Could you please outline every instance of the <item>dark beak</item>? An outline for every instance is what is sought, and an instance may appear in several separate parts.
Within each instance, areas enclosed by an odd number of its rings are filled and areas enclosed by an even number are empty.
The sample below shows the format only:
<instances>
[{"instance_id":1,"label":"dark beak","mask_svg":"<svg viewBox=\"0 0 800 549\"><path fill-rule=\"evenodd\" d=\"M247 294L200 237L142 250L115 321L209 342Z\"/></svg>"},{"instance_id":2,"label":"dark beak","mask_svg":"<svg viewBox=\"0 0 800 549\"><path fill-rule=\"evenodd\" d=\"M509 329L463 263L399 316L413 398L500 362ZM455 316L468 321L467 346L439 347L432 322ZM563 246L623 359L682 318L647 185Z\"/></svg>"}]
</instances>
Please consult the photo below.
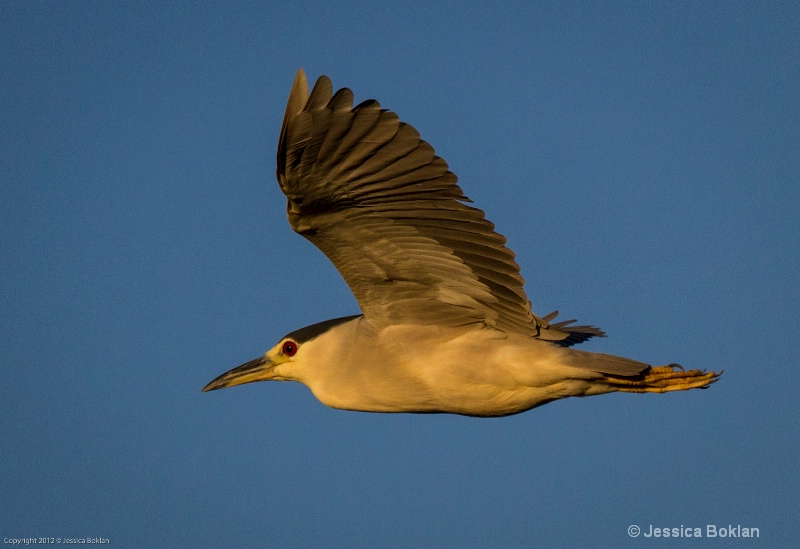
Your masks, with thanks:
<instances>
[{"instance_id":1,"label":"dark beak","mask_svg":"<svg viewBox=\"0 0 800 549\"><path fill-rule=\"evenodd\" d=\"M204 392L225 388L248 383L267 380L271 379L273 368L276 365L265 356L262 356L239 366L219 376L206 385L201 391Z\"/></svg>"}]
</instances>

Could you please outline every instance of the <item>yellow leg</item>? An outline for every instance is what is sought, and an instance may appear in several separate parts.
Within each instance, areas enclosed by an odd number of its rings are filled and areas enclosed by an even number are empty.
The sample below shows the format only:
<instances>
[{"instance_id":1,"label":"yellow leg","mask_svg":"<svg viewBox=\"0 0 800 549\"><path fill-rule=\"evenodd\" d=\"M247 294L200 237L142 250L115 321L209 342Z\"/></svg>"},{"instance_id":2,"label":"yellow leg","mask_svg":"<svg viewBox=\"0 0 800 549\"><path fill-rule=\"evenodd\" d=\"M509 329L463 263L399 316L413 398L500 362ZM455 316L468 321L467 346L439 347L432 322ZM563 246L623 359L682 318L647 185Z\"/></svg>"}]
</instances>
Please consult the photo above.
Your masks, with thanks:
<instances>
[{"instance_id":1,"label":"yellow leg","mask_svg":"<svg viewBox=\"0 0 800 549\"><path fill-rule=\"evenodd\" d=\"M665 366L651 367L636 376L626 377L606 375L605 381L620 392L641 393L661 393L686 390L697 388L705 388L717 381L723 372L707 372L700 370L693 370L685 371L678 363Z\"/></svg>"}]
</instances>

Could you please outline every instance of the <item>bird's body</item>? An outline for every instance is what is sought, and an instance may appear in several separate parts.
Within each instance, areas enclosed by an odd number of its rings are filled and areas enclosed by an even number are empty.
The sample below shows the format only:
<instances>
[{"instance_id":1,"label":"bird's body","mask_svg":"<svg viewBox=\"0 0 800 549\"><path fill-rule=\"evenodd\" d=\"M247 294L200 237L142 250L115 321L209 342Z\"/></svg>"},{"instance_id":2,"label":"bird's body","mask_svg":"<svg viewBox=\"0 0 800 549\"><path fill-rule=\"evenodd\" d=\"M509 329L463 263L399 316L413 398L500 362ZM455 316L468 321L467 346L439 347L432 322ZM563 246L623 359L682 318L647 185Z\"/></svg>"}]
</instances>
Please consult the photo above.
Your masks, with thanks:
<instances>
[{"instance_id":1,"label":"bird's body","mask_svg":"<svg viewBox=\"0 0 800 549\"><path fill-rule=\"evenodd\" d=\"M614 392L665 392L704 387L717 380L718 373L683 369L675 365L656 367L619 356L573 350L568 347L604 333L593 326L574 326L572 321L552 323L555 313L540 318L531 310L513 254L480 209L471 207L445 163L413 128L372 100L352 107L352 93L345 88L333 94L330 80L321 76L310 95L302 69L295 79L282 127L278 153L278 180L288 199L287 212L293 229L314 243L335 265L356 296L364 314L321 322L288 334L265 355L221 375L205 387L205 391L261 380L291 380L306 384L320 401L334 408L373 412L451 413L475 416L502 416L518 413L560 398Z\"/></svg>"},{"instance_id":2,"label":"bird's body","mask_svg":"<svg viewBox=\"0 0 800 549\"><path fill-rule=\"evenodd\" d=\"M568 350L531 338L507 334L492 328L421 327L417 325L397 325L376 331L362 316L335 327L303 346L299 352L314 357L304 368L287 368L286 378L305 383L320 401L330 407L375 412L445 412L478 416L508 415L526 410L548 401L573 394L587 394L591 387L585 381L599 374L572 367L573 379L564 379L564 368L550 366L564 364ZM370 340L373 346L366 349L348 342Z\"/></svg>"}]
</instances>

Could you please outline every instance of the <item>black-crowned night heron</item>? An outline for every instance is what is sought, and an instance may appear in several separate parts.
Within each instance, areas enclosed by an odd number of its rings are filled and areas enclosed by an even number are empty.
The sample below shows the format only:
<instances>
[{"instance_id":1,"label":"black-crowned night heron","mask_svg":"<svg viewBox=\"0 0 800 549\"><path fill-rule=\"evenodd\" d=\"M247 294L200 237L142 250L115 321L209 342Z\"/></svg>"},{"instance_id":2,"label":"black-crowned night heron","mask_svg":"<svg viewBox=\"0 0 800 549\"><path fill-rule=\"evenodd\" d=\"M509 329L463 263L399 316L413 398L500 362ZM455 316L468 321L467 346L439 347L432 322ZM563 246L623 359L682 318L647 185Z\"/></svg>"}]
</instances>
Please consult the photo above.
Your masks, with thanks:
<instances>
[{"instance_id":1,"label":"black-crowned night heron","mask_svg":"<svg viewBox=\"0 0 800 549\"><path fill-rule=\"evenodd\" d=\"M332 261L353 292L364 314L323 321L288 334L264 355L218 376L202 390L208 391L256 381L287 380L305 383L322 403L335 408L374 412L440 412L479 416L502 416L522 412L556 399L613 392L658 393L708 387L720 374L695 370L685 371L676 364L658 367L618 356L570 349L571 345L605 334L593 326L574 326L572 321L552 323L556 312L541 318L532 312L514 256L482 211L469 206L454 174L415 129L371 99L353 107L353 93L345 88L333 94L331 79L321 75L309 96L305 74L301 69L294 80L281 130L277 159L277 179L288 200L288 217L292 228L319 248Z\"/></svg>"}]
</instances>

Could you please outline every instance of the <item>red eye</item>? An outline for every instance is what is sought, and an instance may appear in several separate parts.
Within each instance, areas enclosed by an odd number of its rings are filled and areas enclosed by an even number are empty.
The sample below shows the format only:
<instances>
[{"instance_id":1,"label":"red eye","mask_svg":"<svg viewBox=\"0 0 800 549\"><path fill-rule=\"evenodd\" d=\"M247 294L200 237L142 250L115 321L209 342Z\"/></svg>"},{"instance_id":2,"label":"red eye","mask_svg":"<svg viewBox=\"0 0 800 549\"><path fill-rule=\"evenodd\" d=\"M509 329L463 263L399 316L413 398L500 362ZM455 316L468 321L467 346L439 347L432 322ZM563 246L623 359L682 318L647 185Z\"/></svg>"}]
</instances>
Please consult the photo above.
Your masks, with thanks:
<instances>
[{"instance_id":1,"label":"red eye","mask_svg":"<svg viewBox=\"0 0 800 549\"><path fill-rule=\"evenodd\" d=\"M295 355L298 349L297 344L294 342L289 340L284 343L282 347L282 351L285 356L291 357Z\"/></svg>"}]
</instances>

